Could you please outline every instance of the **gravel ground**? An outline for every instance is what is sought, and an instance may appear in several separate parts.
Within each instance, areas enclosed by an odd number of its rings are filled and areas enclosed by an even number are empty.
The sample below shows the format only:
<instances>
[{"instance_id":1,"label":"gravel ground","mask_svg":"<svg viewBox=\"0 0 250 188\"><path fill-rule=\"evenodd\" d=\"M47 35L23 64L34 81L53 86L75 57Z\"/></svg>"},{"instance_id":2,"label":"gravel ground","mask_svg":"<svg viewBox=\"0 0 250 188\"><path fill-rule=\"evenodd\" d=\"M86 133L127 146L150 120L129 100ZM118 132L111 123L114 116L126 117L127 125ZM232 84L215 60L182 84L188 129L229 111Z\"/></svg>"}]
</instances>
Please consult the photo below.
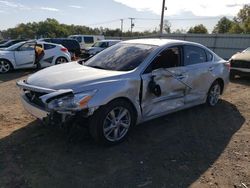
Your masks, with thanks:
<instances>
[{"instance_id":1,"label":"gravel ground","mask_svg":"<svg viewBox=\"0 0 250 188\"><path fill-rule=\"evenodd\" d=\"M32 71L18 71L10 74L0 75L0 188L7 188L32 187L36 188L73 187L180 187L193 187L197 188L206 187L226 187L243 188L250 187L250 78L238 78L230 84L218 105L213 108L202 105L165 116L137 126L131 132L127 141L119 145L111 147L103 147L95 144L85 129L81 127L74 127L70 133L61 128L44 126L37 120L24 111L19 101L18 90L14 83L19 79L24 78Z\"/></svg>"}]
</instances>

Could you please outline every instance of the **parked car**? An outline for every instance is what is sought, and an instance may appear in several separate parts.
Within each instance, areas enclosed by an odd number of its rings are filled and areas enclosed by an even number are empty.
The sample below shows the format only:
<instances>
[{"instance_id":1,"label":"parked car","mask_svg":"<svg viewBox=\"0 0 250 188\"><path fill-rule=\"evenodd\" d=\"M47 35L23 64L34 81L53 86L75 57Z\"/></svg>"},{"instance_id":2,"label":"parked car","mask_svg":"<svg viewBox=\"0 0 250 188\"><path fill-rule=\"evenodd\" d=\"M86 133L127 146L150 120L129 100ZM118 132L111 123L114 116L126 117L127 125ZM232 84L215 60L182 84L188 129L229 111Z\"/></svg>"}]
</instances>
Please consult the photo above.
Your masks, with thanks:
<instances>
[{"instance_id":1,"label":"parked car","mask_svg":"<svg viewBox=\"0 0 250 188\"><path fill-rule=\"evenodd\" d=\"M71 38L74 39L78 41L82 50L87 49L87 48L92 46L95 42L100 40L104 40L104 36L102 35L71 35L67 38Z\"/></svg>"},{"instance_id":2,"label":"parked car","mask_svg":"<svg viewBox=\"0 0 250 188\"><path fill-rule=\"evenodd\" d=\"M14 45L5 49L0 50L0 73L6 73L13 69L30 68L34 68L38 65L35 64L35 46L37 45L41 46L44 50L44 55L40 62L41 67L45 67L70 61L71 59L70 53L68 51L65 47L61 45L43 42L27 41L29 42L21 42Z\"/></svg>"},{"instance_id":3,"label":"parked car","mask_svg":"<svg viewBox=\"0 0 250 188\"><path fill-rule=\"evenodd\" d=\"M9 40L1 40L0 43L0 45L5 43Z\"/></svg>"},{"instance_id":4,"label":"parked car","mask_svg":"<svg viewBox=\"0 0 250 188\"><path fill-rule=\"evenodd\" d=\"M98 41L92 45L92 47L86 49L85 52L87 54L90 56L90 55L94 55L107 48L114 45L115 44L119 42L121 42L121 40L102 40Z\"/></svg>"},{"instance_id":5,"label":"parked car","mask_svg":"<svg viewBox=\"0 0 250 188\"><path fill-rule=\"evenodd\" d=\"M1 48L6 48L11 46L17 43L24 41L27 41L24 39L17 39L15 40L9 40L2 44L0 44L0 48L3 49Z\"/></svg>"},{"instance_id":6,"label":"parked car","mask_svg":"<svg viewBox=\"0 0 250 188\"><path fill-rule=\"evenodd\" d=\"M44 39L40 39L37 41L43 41L51 43L60 44L67 48L68 50L71 54L71 56L74 56L79 57L81 53L80 45L78 41L74 39L64 38L46 38Z\"/></svg>"},{"instance_id":7,"label":"parked car","mask_svg":"<svg viewBox=\"0 0 250 188\"><path fill-rule=\"evenodd\" d=\"M250 76L250 47L240 52L242 53L237 53L232 56L229 61L230 61L231 67L230 74L230 78L233 79L234 79L236 75L241 76Z\"/></svg>"},{"instance_id":8,"label":"parked car","mask_svg":"<svg viewBox=\"0 0 250 188\"><path fill-rule=\"evenodd\" d=\"M113 144L121 142L125 139L133 125L183 109L201 104L206 103L210 106L215 106L226 87L229 81L229 64L213 52L200 44L184 41L161 39L141 39L122 42L104 50L93 57L83 64L79 63L69 63L44 69L30 76L25 80L18 81L17 85L22 90L21 99L24 106L28 111L39 119L66 123L74 119L82 118L88 120L88 126L91 134L96 141L108 144Z\"/></svg>"}]
</instances>

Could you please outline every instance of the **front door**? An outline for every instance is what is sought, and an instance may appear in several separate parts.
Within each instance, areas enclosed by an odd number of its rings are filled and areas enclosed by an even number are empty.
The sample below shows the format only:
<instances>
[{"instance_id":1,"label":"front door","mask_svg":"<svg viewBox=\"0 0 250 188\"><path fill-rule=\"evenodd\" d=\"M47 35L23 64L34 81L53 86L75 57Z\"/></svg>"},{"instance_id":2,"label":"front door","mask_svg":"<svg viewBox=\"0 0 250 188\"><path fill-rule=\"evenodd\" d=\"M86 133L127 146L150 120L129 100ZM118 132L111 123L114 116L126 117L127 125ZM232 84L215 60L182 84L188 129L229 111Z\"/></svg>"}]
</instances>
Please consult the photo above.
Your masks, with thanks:
<instances>
[{"instance_id":1,"label":"front door","mask_svg":"<svg viewBox=\"0 0 250 188\"><path fill-rule=\"evenodd\" d=\"M29 43L25 43L21 46L15 50L15 58L17 67L32 67L34 65L35 59L35 42L27 42Z\"/></svg>"},{"instance_id":2,"label":"front door","mask_svg":"<svg viewBox=\"0 0 250 188\"><path fill-rule=\"evenodd\" d=\"M184 98L186 93L189 88L187 84L185 83L187 78L185 71L185 67L181 66L181 48L177 47L171 47L161 52L151 63L142 76L143 87L142 88L142 93L141 106L143 115L145 119L155 116L159 116L165 113L175 110L184 106Z\"/></svg>"}]
</instances>

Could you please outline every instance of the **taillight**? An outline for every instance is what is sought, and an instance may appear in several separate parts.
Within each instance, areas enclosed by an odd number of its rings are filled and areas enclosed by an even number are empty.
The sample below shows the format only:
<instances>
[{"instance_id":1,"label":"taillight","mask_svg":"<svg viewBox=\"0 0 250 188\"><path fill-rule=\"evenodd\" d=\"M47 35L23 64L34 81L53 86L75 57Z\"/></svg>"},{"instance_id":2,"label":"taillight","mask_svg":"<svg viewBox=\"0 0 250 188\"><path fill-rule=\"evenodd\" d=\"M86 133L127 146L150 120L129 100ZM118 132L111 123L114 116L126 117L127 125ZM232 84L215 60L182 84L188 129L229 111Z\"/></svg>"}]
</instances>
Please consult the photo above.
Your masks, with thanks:
<instances>
[{"instance_id":1,"label":"taillight","mask_svg":"<svg viewBox=\"0 0 250 188\"><path fill-rule=\"evenodd\" d=\"M66 52L68 52L68 49L64 47L65 48L61 48L61 51Z\"/></svg>"},{"instance_id":2,"label":"taillight","mask_svg":"<svg viewBox=\"0 0 250 188\"><path fill-rule=\"evenodd\" d=\"M231 66L230 62L228 62L224 64L229 70Z\"/></svg>"}]
</instances>

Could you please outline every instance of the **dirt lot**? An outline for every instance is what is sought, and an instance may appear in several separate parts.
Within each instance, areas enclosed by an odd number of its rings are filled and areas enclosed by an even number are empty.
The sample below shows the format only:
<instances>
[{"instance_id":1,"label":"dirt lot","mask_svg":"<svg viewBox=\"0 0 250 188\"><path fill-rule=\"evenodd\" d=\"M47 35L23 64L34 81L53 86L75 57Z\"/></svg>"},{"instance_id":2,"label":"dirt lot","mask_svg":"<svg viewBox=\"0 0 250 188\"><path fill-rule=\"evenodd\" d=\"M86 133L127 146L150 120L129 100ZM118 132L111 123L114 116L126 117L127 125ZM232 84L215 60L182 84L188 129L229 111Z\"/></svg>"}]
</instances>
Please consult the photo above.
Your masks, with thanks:
<instances>
[{"instance_id":1,"label":"dirt lot","mask_svg":"<svg viewBox=\"0 0 250 188\"><path fill-rule=\"evenodd\" d=\"M0 76L0 187L32 187L36 188L65 187L194 187L250 187L250 79L237 79L230 84L220 103L216 107L212 108L202 105L166 116L135 127L132 131L127 141L114 147L102 147L95 144L83 128L75 128L70 134L66 131L57 127L46 127L23 110L18 97L18 90L15 85L16 80L26 77L31 71L21 71Z\"/></svg>"}]
</instances>

